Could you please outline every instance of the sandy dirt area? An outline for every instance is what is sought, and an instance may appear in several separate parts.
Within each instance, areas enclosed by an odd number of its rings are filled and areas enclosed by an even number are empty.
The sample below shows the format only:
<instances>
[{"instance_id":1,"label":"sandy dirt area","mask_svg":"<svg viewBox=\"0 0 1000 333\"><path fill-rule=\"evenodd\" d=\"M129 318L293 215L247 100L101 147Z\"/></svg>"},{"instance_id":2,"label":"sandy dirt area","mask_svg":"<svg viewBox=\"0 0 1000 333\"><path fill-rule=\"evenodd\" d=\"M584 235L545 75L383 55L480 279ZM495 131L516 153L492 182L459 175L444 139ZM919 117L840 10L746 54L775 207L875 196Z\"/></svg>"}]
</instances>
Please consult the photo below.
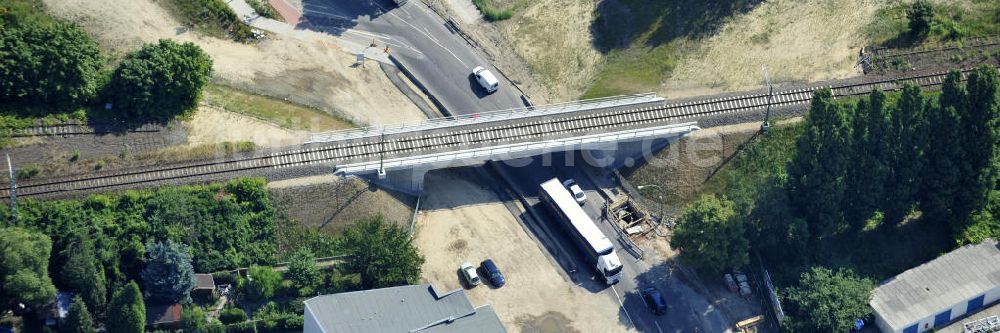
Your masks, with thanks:
<instances>
[{"instance_id":1,"label":"sandy dirt area","mask_svg":"<svg viewBox=\"0 0 1000 333\"><path fill-rule=\"evenodd\" d=\"M278 147L301 144L307 139L309 134L304 131L295 131L283 128L254 118L208 106L201 106L191 119L184 122L188 132L188 146L195 146L227 141L231 142L250 141L261 147Z\"/></svg>"},{"instance_id":2,"label":"sandy dirt area","mask_svg":"<svg viewBox=\"0 0 1000 333\"><path fill-rule=\"evenodd\" d=\"M669 97L679 97L703 94L706 86L718 91L743 90L760 86L763 81L761 65L768 66L772 82L813 81L842 78L861 75L860 68L855 67L858 50L867 44L863 29L869 25L875 13L885 3L870 0L835 1L819 0L778 0L765 2L747 14L734 17L717 35L700 42L689 52L684 52L673 75L667 81L662 93Z\"/></svg>"},{"instance_id":3,"label":"sandy dirt area","mask_svg":"<svg viewBox=\"0 0 1000 333\"><path fill-rule=\"evenodd\" d=\"M330 175L325 175L276 181L267 184L278 212L304 225L316 228L324 232L336 233L352 225L356 221L381 213L390 221L409 227L415 202L414 197L379 189L359 179L351 177L346 178Z\"/></svg>"},{"instance_id":4,"label":"sandy dirt area","mask_svg":"<svg viewBox=\"0 0 1000 333\"><path fill-rule=\"evenodd\" d=\"M406 122L425 118L423 114L389 81L377 66L353 68L354 56L336 46L331 36L310 32L298 34L294 37L273 35L256 45L246 45L226 40L201 36L182 27L167 11L151 0L116 1L112 0L43 0L52 14L77 23L94 36L111 57L116 59L148 42L164 38L194 42L203 48L213 59L213 81L237 87L255 93L288 99L298 103L313 106L328 112L340 114L359 123L373 124Z\"/></svg>"},{"instance_id":5,"label":"sandy dirt area","mask_svg":"<svg viewBox=\"0 0 1000 333\"><path fill-rule=\"evenodd\" d=\"M528 64L536 80L540 81L548 95L549 102L557 102L577 99L587 87L595 75L599 65L603 62L604 56L593 47L590 26L594 19L595 1L585 0L540 0L533 2L510 19L497 24L503 37L510 41L514 49Z\"/></svg>"},{"instance_id":6,"label":"sandy dirt area","mask_svg":"<svg viewBox=\"0 0 1000 333\"><path fill-rule=\"evenodd\" d=\"M450 290L464 287L459 281L458 268L462 262L468 261L478 266L483 259L492 258L498 265L508 281L506 286L496 290L484 284L469 290L470 298L475 305L491 304L509 332L613 332L628 331L624 326L619 326L618 312L619 306L612 296L605 293L594 294L574 285L558 273L559 267L543 251L494 193L458 171L445 170L427 173L426 192L418 219L414 241L426 259L422 273L423 279L441 289Z\"/></svg>"},{"instance_id":7,"label":"sandy dirt area","mask_svg":"<svg viewBox=\"0 0 1000 333\"><path fill-rule=\"evenodd\" d=\"M854 67L856 53L866 42L863 31L879 8L888 4L872 0L833 1L822 0L777 0L764 2L748 13L729 18L717 35L700 40L680 43L684 47L674 73L665 78L659 93L669 97L683 97L746 89L762 85L761 65L768 65L773 82L790 82L813 81L848 77L860 74L859 69ZM585 91L601 69L606 57L592 45L591 24L595 18L595 1L579 0L538 0L516 13L512 19L492 24L498 27L503 38L510 42L517 54L529 64L532 74L545 88L551 101L575 100Z\"/></svg>"}]
</instances>

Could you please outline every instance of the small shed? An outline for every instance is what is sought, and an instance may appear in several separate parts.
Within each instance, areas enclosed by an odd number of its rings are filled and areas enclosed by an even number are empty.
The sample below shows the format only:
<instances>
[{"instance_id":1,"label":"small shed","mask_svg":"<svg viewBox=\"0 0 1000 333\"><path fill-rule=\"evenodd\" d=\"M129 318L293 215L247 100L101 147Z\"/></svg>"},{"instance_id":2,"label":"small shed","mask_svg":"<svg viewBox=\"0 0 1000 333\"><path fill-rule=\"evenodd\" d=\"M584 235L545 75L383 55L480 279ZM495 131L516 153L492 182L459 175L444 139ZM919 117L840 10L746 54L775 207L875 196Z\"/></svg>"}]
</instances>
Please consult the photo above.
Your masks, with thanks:
<instances>
[{"instance_id":1,"label":"small shed","mask_svg":"<svg viewBox=\"0 0 1000 333\"><path fill-rule=\"evenodd\" d=\"M146 303L146 325L154 328L177 329L181 319L183 311L183 307L179 303L169 304L154 304Z\"/></svg>"},{"instance_id":2,"label":"small shed","mask_svg":"<svg viewBox=\"0 0 1000 333\"><path fill-rule=\"evenodd\" d=\"M195 278L196 282L195 288L191 292L191 296L192 298L208 300L214 299L216 296L216 287L213 276L210 274L195 274Z\"/></svg>"}]
</instances>

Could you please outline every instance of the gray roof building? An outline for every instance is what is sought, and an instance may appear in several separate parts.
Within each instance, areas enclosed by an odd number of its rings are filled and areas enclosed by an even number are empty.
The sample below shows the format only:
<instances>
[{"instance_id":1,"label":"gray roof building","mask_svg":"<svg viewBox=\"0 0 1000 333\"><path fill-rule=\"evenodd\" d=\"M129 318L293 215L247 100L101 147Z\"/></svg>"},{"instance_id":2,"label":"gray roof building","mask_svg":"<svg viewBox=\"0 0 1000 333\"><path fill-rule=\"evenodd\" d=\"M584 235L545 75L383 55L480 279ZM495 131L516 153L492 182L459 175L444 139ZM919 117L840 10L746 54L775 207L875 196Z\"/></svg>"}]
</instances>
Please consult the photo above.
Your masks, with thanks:
<instances>
[{"instance_id":1,"label":"gray roof building","mask_svg":"<svg viewBox=\"0 0 1000 333\"><path fill-rule=\"evenodd\" d=\"M329 333L410 332L433 333L466 332L502 333L506 331L490 305L474 307L463 290L459 289L442 294L437 291L429 284L422 284L318 296L305 301L304 326L304 333Z\"/></svg>"},{"instance_id":2,"label":"gray roof building","mask_svg":"<svg viewBox=\"0 0 1000 333\"><path fill-rule=\"evenodd\" d=\"M886 333L916 333L942 326L966 314L973 313L1000 299L1000 246L996 240L988 239L979 244L964 246L885 281L873 291L873 296L870 304L875 312L877 325Z\"/></svg>"}]
</instances>

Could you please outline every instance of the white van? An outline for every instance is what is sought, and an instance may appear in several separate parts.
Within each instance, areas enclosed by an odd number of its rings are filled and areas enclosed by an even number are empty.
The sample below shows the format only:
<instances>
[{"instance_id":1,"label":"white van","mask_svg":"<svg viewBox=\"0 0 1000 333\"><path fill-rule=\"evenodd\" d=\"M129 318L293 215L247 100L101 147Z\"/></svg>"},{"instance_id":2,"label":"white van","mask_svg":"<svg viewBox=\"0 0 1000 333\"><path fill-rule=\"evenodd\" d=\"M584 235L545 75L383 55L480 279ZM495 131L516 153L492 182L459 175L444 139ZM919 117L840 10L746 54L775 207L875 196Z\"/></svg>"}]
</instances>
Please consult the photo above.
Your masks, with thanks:
<instances>
[{"instance_id":1,"label":"white van","mask_svg":"<svg viewBox=\"0 0 1000 333\"><path fill-rule=\"evenodd\" d=\"M498 90L499 82L495 76L488 70L481 66L478 66L472 70L473 75L475 76L479 84L489 93L493 93Z\"/></svg>"}]
</instances>

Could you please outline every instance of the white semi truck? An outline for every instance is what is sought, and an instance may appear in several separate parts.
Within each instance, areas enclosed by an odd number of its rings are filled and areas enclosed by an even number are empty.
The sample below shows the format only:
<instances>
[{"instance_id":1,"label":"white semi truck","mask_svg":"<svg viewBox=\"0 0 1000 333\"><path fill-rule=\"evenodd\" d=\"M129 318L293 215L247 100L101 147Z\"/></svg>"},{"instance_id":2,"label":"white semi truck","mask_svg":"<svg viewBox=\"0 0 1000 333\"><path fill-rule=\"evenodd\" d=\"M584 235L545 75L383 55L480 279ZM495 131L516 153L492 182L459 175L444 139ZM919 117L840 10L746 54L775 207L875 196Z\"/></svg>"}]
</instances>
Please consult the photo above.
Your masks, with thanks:
<instances>
[{"instance_id":1,"label":"white semi truck","mask_svg":"<svg viewBox=\"0 0 1000 333\"><path fill-rule=\"evenodd\" d=\"M563 185L558 178L554 178L541 184L540 196L556 217L580 252L599 273L609 286L618 283L621 276L622 264L614 249L613 242L605 236L594 222Z\"/></svg>"}]
</instances>

